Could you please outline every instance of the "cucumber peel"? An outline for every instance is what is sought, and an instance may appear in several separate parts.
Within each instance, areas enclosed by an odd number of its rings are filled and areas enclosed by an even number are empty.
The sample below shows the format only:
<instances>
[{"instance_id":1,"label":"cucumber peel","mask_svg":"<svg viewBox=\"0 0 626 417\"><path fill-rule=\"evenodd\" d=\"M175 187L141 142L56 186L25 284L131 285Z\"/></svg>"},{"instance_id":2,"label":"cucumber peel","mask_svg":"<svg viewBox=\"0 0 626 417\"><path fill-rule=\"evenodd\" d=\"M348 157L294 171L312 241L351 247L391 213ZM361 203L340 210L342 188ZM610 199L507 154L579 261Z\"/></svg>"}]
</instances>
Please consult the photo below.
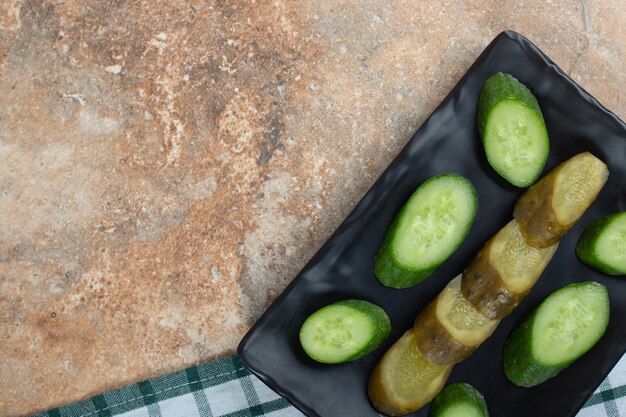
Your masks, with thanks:
<instances>
[{"instance_id":1,"label":"cucumber peel","mask_svg":"<svg viewBox=\"0 0 626 417\"><path fill-rule=\"evenodd\" d=\"M477 117L477 122L488 161L497 173L513 185L522 188L532 185L540 175L546 163L549 151L549 138L541 110L535 97L527 88L511 75L503 73L496 73L486 80L481 90L478 104Z\"/></svg>"},{"instance_id":2,"label":"cucumber peel","mask_svg":"<svg viewBox=\"0 0 626 417\"><path fill-rule=\"evenodd\" d=\"M299 335L300 342L305 352L313 359L319 362L329 364L342 363L356 360L366 355L375 349L390 334L391 326L389 317L381 307L363 300L349 299L330 304L318 310L309 316L302 325Z\"/></svg>"},{"instance_id":3,"label":"cucumber peel","mask_svg":"<svg viewBox=\"0 0 626 417\"><path fill-rule=\"evenodd\" d=\"M450 173L445 173L430 178L417 189L398 213L388 230L376 256L375 265L375 273L380 282L389 287L406 288L421 282L429 276L458 248L467 235L476 215L477 207L477 198L475 190L470 181L461 175Z\"/></svg>"},{"instance_id":4,"label":"cucumber peel","mask_svg":"<svg viewBox=\"0 0 626 417\"><path fill-rule=\"evenodd\" d=\"M489 417L487 405L482 394L472 386L466 383L455 383L445 387L433 401L430 408L429 417Z\"/></svg>"},{"instance_id":5,"label":"cucumber peel","mask_svg":"<svg viewBox=\"0 0 626 417\"><path fill-rule=\"evenodd\" d=\"M536 310L523 322L513 330L505 345L504 352L504 370L509 380L518 386L527 387L535 386L555 376L594 346L604 333L608 324L609 316L609 299L606 287L596 282L584 282L569 285L556 291L546 298Z\"/></svg>"},{"instance_id":6,"label":"cucumber peel","mask_svg":"<svg viewBox=\"0 0 626 417\"><path fill-rule=\"evenodd\" d=\"M583 233L576 246L576 254L582 262L599 271L611 275L626 275L626 212L621 212L598 219L592 222Z\"/></svg>"}]
</instances>

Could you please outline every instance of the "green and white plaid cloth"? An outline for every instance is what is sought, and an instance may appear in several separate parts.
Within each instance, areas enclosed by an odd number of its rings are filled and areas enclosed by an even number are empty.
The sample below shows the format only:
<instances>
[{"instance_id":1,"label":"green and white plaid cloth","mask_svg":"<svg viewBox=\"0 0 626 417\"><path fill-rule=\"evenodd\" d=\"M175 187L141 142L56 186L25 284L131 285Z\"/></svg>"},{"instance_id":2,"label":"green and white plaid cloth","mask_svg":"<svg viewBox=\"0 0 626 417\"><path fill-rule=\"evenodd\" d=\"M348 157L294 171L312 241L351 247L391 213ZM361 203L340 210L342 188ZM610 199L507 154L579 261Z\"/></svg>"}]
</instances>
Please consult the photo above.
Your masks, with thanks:
<instances>
[{"instance_id":1,"label":"green and white plaid cloth","mask_svg":"<svg viewBox=\"0 0 626 417\"><path fill-rule=\"evenodd\" d=\"M38 414L32 417L110 417L114 416L133 417L254 417L258 416L277 417L300 417L304 415L266 386L248 371L236 355L220 360L135 384L70 405ZM587 402L576 417L613 417L626 416L626 354Z\"/></svg>"}]
</instances>

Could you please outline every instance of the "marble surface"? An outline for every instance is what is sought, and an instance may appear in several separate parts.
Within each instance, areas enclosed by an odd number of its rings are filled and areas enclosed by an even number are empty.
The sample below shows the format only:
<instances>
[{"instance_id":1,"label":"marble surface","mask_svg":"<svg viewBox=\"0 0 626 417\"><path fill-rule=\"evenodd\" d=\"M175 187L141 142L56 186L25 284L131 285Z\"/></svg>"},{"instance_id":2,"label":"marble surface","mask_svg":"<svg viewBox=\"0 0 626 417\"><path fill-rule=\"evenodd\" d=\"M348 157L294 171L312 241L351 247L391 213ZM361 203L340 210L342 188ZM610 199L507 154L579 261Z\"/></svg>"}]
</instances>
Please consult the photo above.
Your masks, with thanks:
<instances>
[{"instance_id":1,"label":"marble surface","mask_svg":"<svg viewBox=\"0 0 626 417\"><path fill-rule=\"evenodd\" d=\"M580 1L310 1L255 1L3 0L0 11L0 416L19 416L82 399L87 396L232 353L242 335L326 239L492 38L504 29L515 29L531 39L571 76L621 118L626 118L626 3L622 0Z\"/></svg>"}]
</instances>

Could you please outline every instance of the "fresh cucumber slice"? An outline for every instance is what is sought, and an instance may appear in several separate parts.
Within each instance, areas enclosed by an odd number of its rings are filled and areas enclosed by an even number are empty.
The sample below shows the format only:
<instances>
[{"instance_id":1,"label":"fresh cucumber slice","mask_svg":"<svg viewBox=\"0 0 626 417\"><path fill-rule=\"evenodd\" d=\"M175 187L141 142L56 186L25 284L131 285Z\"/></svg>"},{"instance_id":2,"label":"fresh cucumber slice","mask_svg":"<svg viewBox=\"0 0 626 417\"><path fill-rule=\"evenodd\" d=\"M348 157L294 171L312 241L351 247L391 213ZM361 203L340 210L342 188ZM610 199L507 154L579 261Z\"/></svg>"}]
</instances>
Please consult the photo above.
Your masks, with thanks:
<instances>
[{"instance_id":1,"label":"fresh cucumber slice","mask_svg":"<svg viewBox=\"0 0 626 417\"><path fill-rule=\"evenodd\" d=\"M626 275L626 212L621 212L598 219L594 221L588 226L579 240L576 249L576 254L583 263L604 273L612 275Z\"/></svg>"},{"instance_id":2,"label":"fresh cucumber slice","mask_svg":"<svg viewBox=\"0 0 626 417\"><path fill-rule=\"evenodd\" d=\"M514 384L525 387L535 386L555 376L594 346L606 330L609 318L609 299L606 287L596 282L585 282L583 283L571 284L554 292L520 325L515 328L507 340L504 351L504 369L507 376Z\"/></svg>"},{"instance_id":3,"label":"fresh cucumber slice","mask_svg":"<svg viewBox=\"0 0 626 417\"><path fill-rule=\"evenodd\" d=\"M482 139L488 161L495 171L512 184L518 187L528 187L537 179L544 167L549 153L549 138L542 114L537 100L527 88L511 75L503 73L496 73L486 80L480 92L477 115L478 126Z\"/></svg>"},{"instance_id":4,"label":"fresh cucumber slice","mask_svg":"<svg viewBox=\"0 0 626 417\"><path fill-rule=\"evenodd\" d=\"M304 351L313 359L319 362L330 364L348 362L361 358L372 351L389 335L391 326L389 317L381 307L363 300L350 299L334 303L319 309L307 318L300 329L299 338Z\"/></svg>"},{"instance_id":5,"label":"fresh cucumber slice","mask_svg":"<svg viewBox=\"0 0 626 417\"><path fill-rule=\"evenodd\" d=\"M400 288L407 288L424 280L455 251L465 238L475 218L477 207L477 197L473 186L469 180L459 174L447 173L432 177L423 183L404 205L388 230L376 257L375 266L375 273L380 282L389 287Z\"/></svg>"},{"instance_id":6,"label":"fresh cucumber slice","mask_svg":"<svg viewBox=\"0 0 626 417\"><path fill-rule=\"evenodd\" d=\"M489 417L487 405L483 396L480 392L470 385L465 383L456 383L446 386L437 396L431 404L429 412L429 417Z\"/></svg>"}]
</instances>

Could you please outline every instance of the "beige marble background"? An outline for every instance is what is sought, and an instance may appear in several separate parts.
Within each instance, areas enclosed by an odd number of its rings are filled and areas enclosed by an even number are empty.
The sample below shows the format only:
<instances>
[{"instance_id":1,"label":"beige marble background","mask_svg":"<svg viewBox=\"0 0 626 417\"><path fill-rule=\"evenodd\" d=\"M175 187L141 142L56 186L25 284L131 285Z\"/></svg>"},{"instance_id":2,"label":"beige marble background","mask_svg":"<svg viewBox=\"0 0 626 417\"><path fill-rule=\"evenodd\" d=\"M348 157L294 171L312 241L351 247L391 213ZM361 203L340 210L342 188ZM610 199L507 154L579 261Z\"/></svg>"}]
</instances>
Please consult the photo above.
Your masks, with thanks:
<instances>
[{"instance_id":1,"label":"beige marble background","mask_svg":"<svg viewBox=\"0 0 626 417\"><path fill-rule=\"evenodd\" d=\"M626 117L626 3L622 0L582 1L462 1L257 1L5 0L0 3L0 416L23 415L78 400L93 394L233 353L240 338L336 227L493 37L506 28L523 32L587 90L622 118Z\"/></svg>"}]
</instances>

